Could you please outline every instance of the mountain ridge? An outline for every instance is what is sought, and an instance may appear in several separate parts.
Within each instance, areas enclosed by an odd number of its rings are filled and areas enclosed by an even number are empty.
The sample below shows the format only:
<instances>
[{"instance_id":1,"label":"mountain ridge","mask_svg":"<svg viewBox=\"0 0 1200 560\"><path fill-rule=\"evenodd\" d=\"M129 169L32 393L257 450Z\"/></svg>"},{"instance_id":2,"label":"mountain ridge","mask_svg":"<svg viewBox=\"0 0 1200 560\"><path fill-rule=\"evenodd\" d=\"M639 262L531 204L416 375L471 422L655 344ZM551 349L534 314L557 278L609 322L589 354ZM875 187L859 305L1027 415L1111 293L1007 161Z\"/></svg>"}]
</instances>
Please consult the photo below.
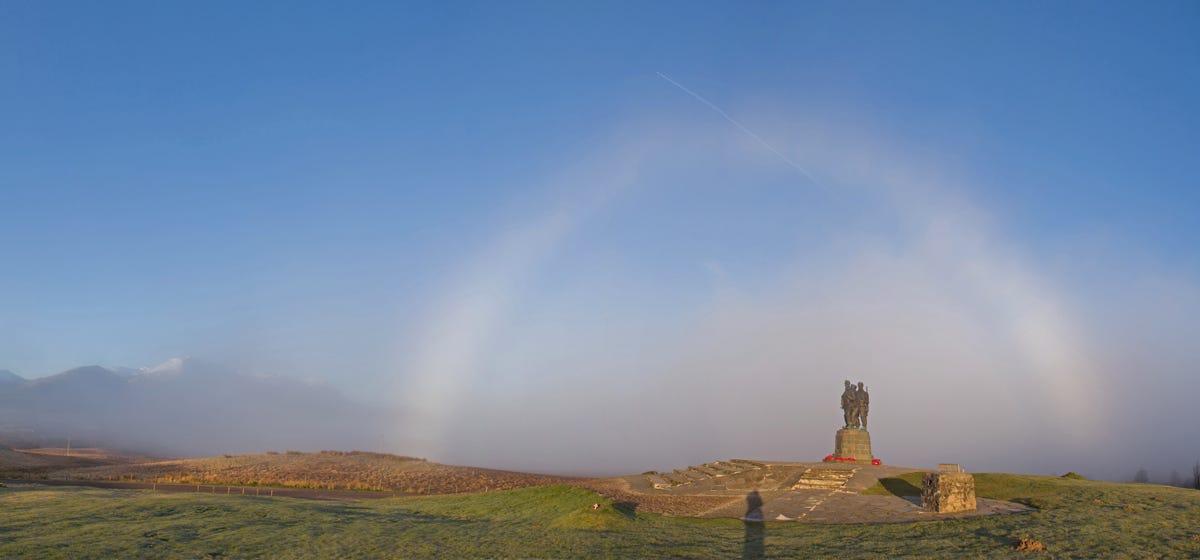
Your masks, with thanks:
<instances>
[{"instance_id":1,"label":"mountain ridge","mask_svg":"<svg viewBox=\"0 0 1200 560\"><path fill-rule=\"evenodd\" d=\"M248 452L268 448L314 449L337 448L377 448L391 416L383 409L352 401L331 385L313 384L285 375L265 377L244 374L230 368L189 358L175 359L128 376L97 365L76 367L48 377L0 384L0 444L8 433L20 433L23 437L58 438L73 437L80 444L133 449L176 455L209 455L230 452Z\"/></svg>"},{"instance_id":2,"label":"mountain ridge","mask_svg":"<svg viewBox=\"0 0 1200 560\"><path fill-rule=\"evenodd\" d=\"M28 382L28 380L21 376L7 369L0 369L0 385L9 384L23 384Z\"/></svg>"}]
</instances>

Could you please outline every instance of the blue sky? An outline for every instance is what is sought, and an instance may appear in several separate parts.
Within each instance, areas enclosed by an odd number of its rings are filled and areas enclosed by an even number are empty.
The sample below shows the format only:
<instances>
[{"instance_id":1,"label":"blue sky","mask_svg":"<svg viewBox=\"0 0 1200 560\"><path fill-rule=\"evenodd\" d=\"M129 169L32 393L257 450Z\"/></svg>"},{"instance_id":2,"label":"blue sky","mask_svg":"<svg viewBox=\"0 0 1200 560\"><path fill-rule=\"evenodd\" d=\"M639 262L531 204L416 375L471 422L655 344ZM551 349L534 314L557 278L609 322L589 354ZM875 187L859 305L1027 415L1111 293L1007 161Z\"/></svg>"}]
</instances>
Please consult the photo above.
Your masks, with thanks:
<instances>
[{"instance_id":1,"label":"blue sky","mask_svg":"<svg viewBox=\"0 0 1200 560\"><path fill-rule=\"evenodd\" d=\"M1127 293L1135 283L1147 294L1177 293L1184 306L1160 305L1168 315L1193 304L1199 261L1200 203L1194 166L1200 151L1200 8L1194 3L607 3L378 4L41 2L0 5L0 366L33 378L85 363L142 366L180 355L204 356L250 370L322 379L358 397L386 400L421 377L462 378L451 389L417 381L415 392L469 393L472 388L530 397L559 377L565 387L591 385L554 368L613 359L599 378L637 384L690 360L683 332L716 316L762 314L806 282L851 286L862 261L844 255L892 255L901 275L926 253L915 240L952 218L951 238L980 238L991 263L1019 263L1019 284L1039 286L1093 347L1129 334L1089 331L1096 322L1125 322L1127 311L1159 308ZM702 95L818 178L810 182L707 107L657 76L660 71ZM1002 309L966 322L983 327L1013 315L995 290L946 303L947 316ZM1177 371L1183 356L1159 364L1103 358L1096 371ZM945 294L962 286L949 272L932 281L914 275L911 287ZM846 310L832 294L800 305ZM1187 341L1150 337L1180 353ZM834 371L829 394L836 398L842 374ZM634 179L619 178L622 164L637 168ZM1152 315L1139 324L1176 324Z\"/></svg>"}]
</instances>

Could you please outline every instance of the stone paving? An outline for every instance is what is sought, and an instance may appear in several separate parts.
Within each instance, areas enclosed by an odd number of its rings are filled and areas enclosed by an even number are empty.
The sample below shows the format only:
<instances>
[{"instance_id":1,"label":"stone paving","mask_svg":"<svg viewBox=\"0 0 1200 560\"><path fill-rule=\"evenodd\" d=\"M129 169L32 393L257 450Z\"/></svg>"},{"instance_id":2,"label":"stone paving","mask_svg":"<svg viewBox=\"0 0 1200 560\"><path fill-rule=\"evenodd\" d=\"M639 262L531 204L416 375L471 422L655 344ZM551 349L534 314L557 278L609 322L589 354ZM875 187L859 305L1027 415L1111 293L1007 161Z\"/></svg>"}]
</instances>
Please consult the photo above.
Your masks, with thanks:
<instances>
[{"instance_id":1,"label":"stone paving","mask_svg":"<svg viewBox=\"0 0 1200 560\"><path fill-rule=\"evenodd\" d=\"M824 463L730 461L684 470L691 475L687 482L663 486L660 474L625 477L630 490L636 493L680 497L693 496L716 497L729 496L729 501L700 513L700 517L723 517L757 521L794 522L834 524L915 522L1025 512L1033 510L1025 505L981 498L975 511L952 513L930 513L921 509L918 497L900 497L892 495L865 495L860 493L875 485L879 479L922 470L904 467Z\"/></svg>"}]
</instances>

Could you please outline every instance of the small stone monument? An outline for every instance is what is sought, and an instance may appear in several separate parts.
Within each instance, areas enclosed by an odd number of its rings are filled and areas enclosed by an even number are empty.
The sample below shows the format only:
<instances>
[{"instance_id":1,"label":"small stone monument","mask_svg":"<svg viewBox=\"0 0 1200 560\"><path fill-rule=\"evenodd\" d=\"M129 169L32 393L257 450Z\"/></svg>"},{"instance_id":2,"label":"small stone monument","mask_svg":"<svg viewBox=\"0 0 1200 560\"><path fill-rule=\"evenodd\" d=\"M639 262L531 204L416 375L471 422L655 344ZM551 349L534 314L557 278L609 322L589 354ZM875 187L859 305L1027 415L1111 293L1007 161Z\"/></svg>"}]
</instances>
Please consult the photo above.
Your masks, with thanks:
<instances>
[{"instance_id":1,"label":"small stone monument","mask_svg":"<svg viewBox=\"0 0 1200 560\"><path fill-rule=\"evenodd\" d=\"M869 396L863 383L859 382L856 388L849 380L845 380L845 388L841 400L845 424L843 428L837 431L835 439L835 449L834 456L840 458L853 458L856 462L869 462L874 459L871 449L870 436L866 428L869 408Z\"/></svg>"},{"instance_id":2,"label":"small stone monument","mask_svg":"<svg viewBox=\"0 0 1200 560\"><path fill-rule=\"evenodd\" d=\"M950 513L976 510L975 486L973 476L965 472L959 464L939 464L938 472L924 473L921 494L921 504L926 511L940 513Z\"/></svg>"}]
</instances>

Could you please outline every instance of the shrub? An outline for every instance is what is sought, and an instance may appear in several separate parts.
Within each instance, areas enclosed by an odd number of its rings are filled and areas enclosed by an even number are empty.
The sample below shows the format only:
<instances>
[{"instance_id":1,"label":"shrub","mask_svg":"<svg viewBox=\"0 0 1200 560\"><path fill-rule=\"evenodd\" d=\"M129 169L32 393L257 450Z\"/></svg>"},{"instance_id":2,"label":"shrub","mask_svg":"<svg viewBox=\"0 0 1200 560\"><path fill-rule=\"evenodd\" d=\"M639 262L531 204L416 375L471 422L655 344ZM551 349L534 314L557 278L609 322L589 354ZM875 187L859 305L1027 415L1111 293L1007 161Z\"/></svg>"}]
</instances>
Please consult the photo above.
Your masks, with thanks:
<instances>
[{"instance_id":1,"label":"shrub","mask_svg":"<svg viewBox=\"0 0 1200 560\"><path fill-rule=\"evenodd\" d=\"M1087 478L1072 471L1062 475L1061 478L1077 480L1088 480Z\"/></svg>"}]
</instances>

